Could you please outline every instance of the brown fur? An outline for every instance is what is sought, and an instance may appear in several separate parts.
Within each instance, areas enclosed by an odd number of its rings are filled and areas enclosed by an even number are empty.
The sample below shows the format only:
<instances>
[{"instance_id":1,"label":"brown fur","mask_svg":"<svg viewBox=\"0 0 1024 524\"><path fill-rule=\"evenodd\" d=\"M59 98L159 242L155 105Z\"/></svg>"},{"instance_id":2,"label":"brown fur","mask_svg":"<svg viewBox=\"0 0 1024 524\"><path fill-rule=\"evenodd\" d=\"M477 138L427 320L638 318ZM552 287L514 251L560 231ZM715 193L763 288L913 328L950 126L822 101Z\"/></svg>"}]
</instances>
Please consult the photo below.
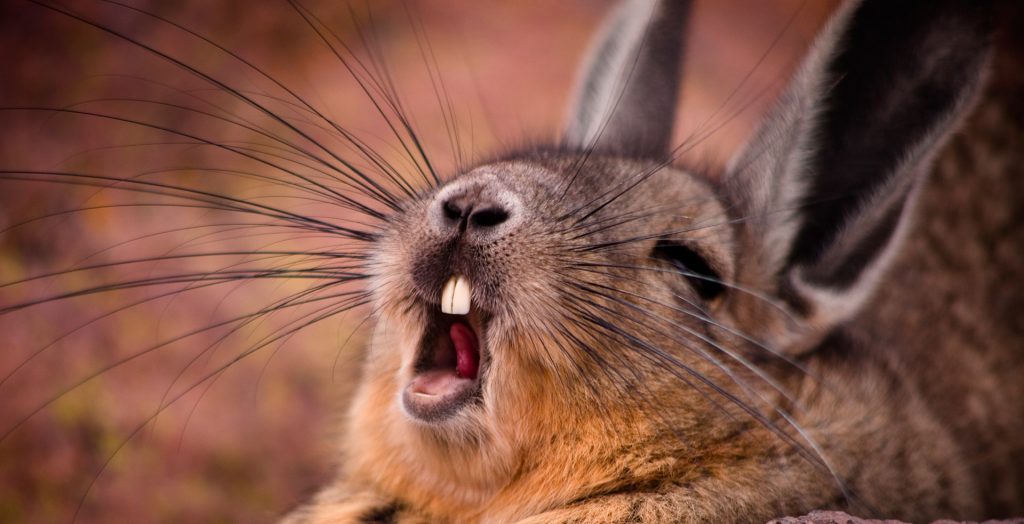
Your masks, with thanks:
<instances>
[{"instance_id":1,"label":"brown fur","mask_svg":"<svg viewBox=\"0 0 1024 524\"><path fill-rule=\"evenodd\" d=\"M410 420L397 404L428 309L436 307L437 291L414 277L419 263L428 263L439 241L425 224L431 196L410 204L380 242L375 264L378 320L360 388L350 410L338 479L286 520L297 523L398 522L754 522L825 507L911 520L947 517L978 519L1024 513L1024 175L1020 145L1024 132L1020 85L1000 76L1001 61L978 107L943 150L922 190L902 246L868 302L852 319L824 326L796 357L805 371L771 358L758 359L758 347L736 332L757 336L761 320L735 292L709 304L704 314L719 326L682 312L677 298L698 299L674 274L581 264L660 267L647 257L656 237L608 250L580 251L576 249L633 232L670 232L706 257L725 280L744 277L741 254L754 249L710 184L691 174L666 167L594 216L595 222L660 209L581 240L556 219L614 184L658 164L596 156L563 199L558 197L580 156L535 152L480 167L462 178L499 179L522 193L529 217L514 237L455 257L474 281L490 283L475 301L489 310L482 403L466 408L451 421L434 426ZM631 349L621 338L570 321L574 307L605 318L694 370L692 375ZM852 495L846 497L828 470L702 382L715 383L758 411L799 444L814 443ZM701 337L716 341L760 367L791 394L788 399L730 354L709 350ZM800 436L773 408L782 405L805 434ZM599 349L603 362L582 354L581 343ZM586 294L587 304L566 297L569 291ZM634 306L593 293L597 288ZM769 294L756 280L739 281Z\"/></svg>"}]
</instances>

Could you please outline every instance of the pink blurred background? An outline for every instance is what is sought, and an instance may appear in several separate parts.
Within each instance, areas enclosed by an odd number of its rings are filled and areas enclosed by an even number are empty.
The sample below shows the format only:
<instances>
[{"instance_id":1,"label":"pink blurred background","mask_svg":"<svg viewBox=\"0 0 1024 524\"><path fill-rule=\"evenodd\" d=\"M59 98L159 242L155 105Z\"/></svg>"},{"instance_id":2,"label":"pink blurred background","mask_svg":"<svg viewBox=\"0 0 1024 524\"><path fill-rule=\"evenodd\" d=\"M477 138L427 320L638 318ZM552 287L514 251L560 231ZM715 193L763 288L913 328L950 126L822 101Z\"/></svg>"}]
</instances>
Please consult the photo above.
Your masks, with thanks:
<instances>
[{"instance_id":1,"label":"pink blurred background","mask_svg":"<svg viewBox=\"0 0 1024 524\"><path fill-rule=\"evenodd\" d=\"M0 522L29 522L83 522L268 522L303 499L331 475L334 431L357 375L367 311L361 308L322 321L233 362L238 356L316 311L311 306L274 313L233 331L224 326L182 339L182 334L230 320L310 287L309 280L236 281L198 289L181 283L72 297L0 314ZM167 61L98 29L28 2L3 2L0 13L0 135L0 241L0 308L102 284L183 274L307 264L302 255L270 259L217 253L256 250L354 250L354 245L321 235L291 234L222 212L168 205L172 199L117 190L12 180L13 171L45 170L100 174L217 192L334 221L351 221L360 217L252 176L282 177L265 165L150 129L104 119L13 108L68 108L143 120L224 143L268 146L266 140L232 125L167 105L186 105L281 131L272 120ZM475 161L517 146L557 138L580 58L611 1L592 0L483 3L467 0L379 1L350 3L321 1L303 4L362 58L378 52L436 168L446 176ZM688 34L677 141L688 143L680 163L716 168L737 148L778 91L835 2L696 1ZM355 133L411 178L414 170L357 84L288 3L231 1L131 2L207 37L258 66L346 129ZM110 3L85 0L59 4L105 27L122 31L260 100L345 155L348 151L282 98L286 92L230 56L168 24ZM92 265L187 253L210 255L89 269L22 282L26 278ZM453 149L445 117L459 128L459 142ZM444 115L437 99L450 98L455 115Z\"/></svg>"}]
</instances>

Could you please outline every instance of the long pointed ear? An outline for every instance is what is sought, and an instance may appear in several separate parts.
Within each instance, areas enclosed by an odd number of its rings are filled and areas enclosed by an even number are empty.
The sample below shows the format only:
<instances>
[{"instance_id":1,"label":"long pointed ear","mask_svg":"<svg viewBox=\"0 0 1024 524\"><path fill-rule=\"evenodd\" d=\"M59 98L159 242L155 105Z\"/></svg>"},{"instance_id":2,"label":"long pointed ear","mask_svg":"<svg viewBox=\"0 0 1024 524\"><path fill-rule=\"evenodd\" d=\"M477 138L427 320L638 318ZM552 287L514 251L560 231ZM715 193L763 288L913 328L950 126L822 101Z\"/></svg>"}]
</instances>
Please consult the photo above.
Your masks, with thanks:
<instances>
[{"instance_id":1,"label":"long pointed ear","mask_svg":"<svg viewBox=\"0 0 1024 524\"><path fill-rule=\"evenodd\" d=\"M931 168L932 158L969 109L987 68L992 8L982 1L946 0L923 2L892 2L885 0L850 1L834 16L780 100L751 141L728 168L723 183L723 193L744 220L738 278L746 285L779 295L794 309L790 320L774 323L776 343L798 350L814 337L808 337L853 316L873 293L894 252L898 250L919 186ZM748 298L739 300L731 310L745 322L765 323L766 310Z\"/></svg>"},{"instance_id":2,"label":"long pointed ear","mask_svg":"<svg viewBox=\"0 0 1024 524\"><path fill-rule=\"evenodd\" d=\"M602 152L648 156L663 156L669 149L677 100L684 20L689 10L689 0L628 0L619 6L594 44L584 70L564 140L568 146Z\"/></svg>"}]
</instances>

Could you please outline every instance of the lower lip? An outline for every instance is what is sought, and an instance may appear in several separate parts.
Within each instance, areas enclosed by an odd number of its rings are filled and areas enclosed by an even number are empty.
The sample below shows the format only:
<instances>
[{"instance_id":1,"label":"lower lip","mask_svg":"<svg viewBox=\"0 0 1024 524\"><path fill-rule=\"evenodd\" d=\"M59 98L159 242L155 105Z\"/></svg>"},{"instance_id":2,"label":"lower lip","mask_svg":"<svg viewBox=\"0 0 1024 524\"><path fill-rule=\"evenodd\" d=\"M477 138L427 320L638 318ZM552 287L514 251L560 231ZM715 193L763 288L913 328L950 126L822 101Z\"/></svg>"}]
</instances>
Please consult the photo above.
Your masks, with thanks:
<instances>
[{"instance_id":1,"label":"lower lip","mask_svg":"<svg viewBox=\"0 0 1024 524\"><path fill-rule=\"evenodd\" d=\"M449 419L478 397L480 385L478 380L459 377L453 369L440 369L427 371L419 374L408 384L402 396L402 405L406 413L416 420L428 423L438 423Z\"/></svg>"}]
</instances>

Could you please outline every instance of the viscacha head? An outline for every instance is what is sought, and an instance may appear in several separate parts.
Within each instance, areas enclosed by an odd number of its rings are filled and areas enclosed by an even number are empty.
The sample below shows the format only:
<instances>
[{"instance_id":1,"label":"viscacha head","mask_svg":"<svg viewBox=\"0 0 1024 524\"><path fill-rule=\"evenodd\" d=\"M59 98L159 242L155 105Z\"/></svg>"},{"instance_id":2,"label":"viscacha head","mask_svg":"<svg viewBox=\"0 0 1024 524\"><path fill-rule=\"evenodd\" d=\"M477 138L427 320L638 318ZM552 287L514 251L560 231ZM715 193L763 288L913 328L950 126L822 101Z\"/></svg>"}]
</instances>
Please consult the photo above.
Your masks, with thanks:
<instances>
[{"instance_id":1,"label":"viscacha head","mask_svg":"<svg viewBox=\"0 0 1024 524\"><path fill-rule=\"evenodd\" d=\"M674 166L673 128L688 2L630 0L618 9L593 47L561 144L506 155L468 170L403 204L376 240L371 263L375 326L361 385L348 418L341 484L369 487L439 518L509 520L601 493L696 479L736 456L792 450L836 493L831 466L791 416L789 385L808 376L799 359L819 349L833 329L856 315L876 290L900 242L931 159L972 101L986 63L988 19L985 7L948 2L894 6L880 1L850 2L836 14L759 130L723 173Z\"/></svg>"}]
</instances>

